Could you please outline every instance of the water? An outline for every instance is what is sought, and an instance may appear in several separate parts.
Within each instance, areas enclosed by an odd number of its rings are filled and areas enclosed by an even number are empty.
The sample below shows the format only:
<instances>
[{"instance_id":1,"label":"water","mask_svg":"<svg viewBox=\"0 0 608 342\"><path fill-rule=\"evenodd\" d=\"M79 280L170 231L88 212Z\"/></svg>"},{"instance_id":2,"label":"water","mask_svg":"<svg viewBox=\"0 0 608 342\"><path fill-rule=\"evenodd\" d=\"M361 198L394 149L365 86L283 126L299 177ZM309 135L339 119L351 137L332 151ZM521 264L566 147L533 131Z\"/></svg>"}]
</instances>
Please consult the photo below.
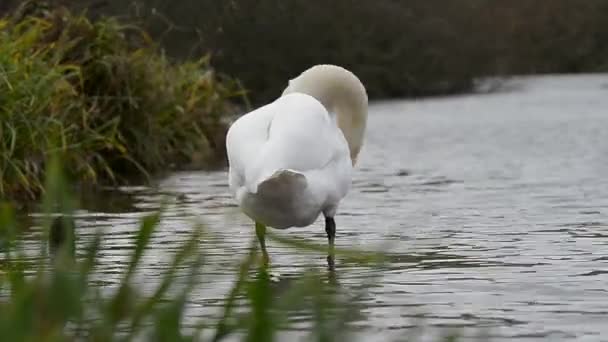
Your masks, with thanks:
<instances>
[{"instance_id":1,"label":"water","mask_svg":"<svg viewBox=\"0 0 608 342\"><path fill-rule=\"evenodd\" d=\"M367 139L354 180L354 186L337 215L337 246L374 250L391 250L390 263L359 300L364 307L362 319L356 323L363 341L384 341L411 331L414 324L421 322L428 327L463 327L470 338L481 328L494 340L608 341L608 118L608 75L586 75L511 79L504 91L493 94L371 104ZM100 265L103 281L109 285L118 283L116 274L125 268L139 216L158 207L163 194L170 194L178 201L169 207L143 273L142 288L154 287L162 270L168 266L167 255L189 236L191 219L201 219L212 233L207 251L211 256L211 264L187 311L192 320L215 315L235 276L234 270L254 235L251 222L238 211L229 195L225 172L185 172L174 174L150 188L123 188L124 196L104 198L97 210L80 210L78 223L81 240L86 241L99 226L111 232L104 242ZM308 268L325 269L325 254L305 253L270 242L269 247L274 271L280 274L281 282L299 278ZM374 271L338 260L336 274L340 289L347 295ZM326 242L321 220L309 228L288 230L288 235ZM296 330L284 333L285 340L300 334ZM437 328L422 333L426 339L434 336Z\"/></svg>"}]
</instances>

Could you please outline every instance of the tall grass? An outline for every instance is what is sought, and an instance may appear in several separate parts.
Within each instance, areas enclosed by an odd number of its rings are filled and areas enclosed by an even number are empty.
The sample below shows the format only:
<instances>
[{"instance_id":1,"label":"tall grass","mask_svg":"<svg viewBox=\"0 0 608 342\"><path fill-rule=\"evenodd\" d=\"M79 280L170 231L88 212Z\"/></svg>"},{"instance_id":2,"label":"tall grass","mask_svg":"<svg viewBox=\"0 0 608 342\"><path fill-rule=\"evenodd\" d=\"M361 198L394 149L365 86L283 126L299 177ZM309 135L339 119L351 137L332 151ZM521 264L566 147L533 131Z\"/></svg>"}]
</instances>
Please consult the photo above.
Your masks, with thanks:
<instances>
[{"instance_id":1,"label":"tall grass","mask_svg":"<svg viewBox=\"0 0 608 342\"><path fill-rule=\"evenodd\" d=\"M125 25L112 18L104 18L94 21L61 8L50 11L45 9L0 20L0 198L34 198L42 189L42 177L47 157L55 148L65 153L64 163L71 177L85 185L102 181L121 181L133 175L142 176L172 167L205 166L214 160L223 160L223 140L226 128L225 115L232 110L228 99L241 93L235 81L215 73L206 57L197 61L174 64L169 62L144 31L135 26Z\"/></svg>"}]
</instances>

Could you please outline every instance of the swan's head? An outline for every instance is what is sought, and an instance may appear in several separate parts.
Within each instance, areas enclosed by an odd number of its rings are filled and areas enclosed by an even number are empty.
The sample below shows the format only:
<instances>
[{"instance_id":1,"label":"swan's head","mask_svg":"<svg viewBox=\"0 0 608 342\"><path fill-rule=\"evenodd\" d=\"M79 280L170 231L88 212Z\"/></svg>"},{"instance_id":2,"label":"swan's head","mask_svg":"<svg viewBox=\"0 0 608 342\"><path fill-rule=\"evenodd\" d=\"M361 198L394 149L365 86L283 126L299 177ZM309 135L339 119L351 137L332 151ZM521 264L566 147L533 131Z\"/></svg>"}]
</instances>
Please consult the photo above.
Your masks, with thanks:
<instances>
[{"instance_id":1,"label":"swan's head","mask_svg":"<svg viewBox=\"0 0 608 342\"><path fill-rule=\"evenodd\" d=\"M297 77L289 81L289 84L282 95L293 93L304 93L314 97L322 103L328 111L336 116L337 123L348 143L352 162L355 166L359 152L362 148L367 119L368 99L366 91L361 81L351 72L341 67L333 65L316 65L305 71Z\"/></svg>"}]
</instances>

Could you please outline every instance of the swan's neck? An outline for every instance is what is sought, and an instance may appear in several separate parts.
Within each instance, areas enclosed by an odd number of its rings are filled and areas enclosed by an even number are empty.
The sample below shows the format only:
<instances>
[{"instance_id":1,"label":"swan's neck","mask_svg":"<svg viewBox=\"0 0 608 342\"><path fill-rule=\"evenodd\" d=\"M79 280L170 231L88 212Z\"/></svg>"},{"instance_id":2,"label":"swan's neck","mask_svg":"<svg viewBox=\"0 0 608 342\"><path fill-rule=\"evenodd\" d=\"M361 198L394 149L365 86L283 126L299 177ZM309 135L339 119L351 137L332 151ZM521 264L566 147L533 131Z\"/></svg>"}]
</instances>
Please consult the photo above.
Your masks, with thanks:
<instances>
[{"instance_id":1,"label":"swan's neck","mask_svg":"<svg viewBox=\"0 0 608 342\"><path fill-rule=\"evenodd\" d=\"M349 146L352 163L355 164L363 143L367 118L368 100L365 89L360 80L351 72L341 67L330 65L318 65L309 69L296 78L290 81L283 95L296 92L311 95L321 102L329 112L336 115L336 121L344 136Z\"/></svg>"},{"instance_id":2,"label":"swan's neck","mask_svg":"<svg viewBox=\"0 0 608 342\"><path fill-rule=\"evenodd\" d=\"M341 130L349 146L352 165L356 165L357 157L362 147L367 118L367 100L364 106L362 103L338 102L333 105L326 105L329 111L335 113L337 125Z\"/></svg>"}]
</instances>

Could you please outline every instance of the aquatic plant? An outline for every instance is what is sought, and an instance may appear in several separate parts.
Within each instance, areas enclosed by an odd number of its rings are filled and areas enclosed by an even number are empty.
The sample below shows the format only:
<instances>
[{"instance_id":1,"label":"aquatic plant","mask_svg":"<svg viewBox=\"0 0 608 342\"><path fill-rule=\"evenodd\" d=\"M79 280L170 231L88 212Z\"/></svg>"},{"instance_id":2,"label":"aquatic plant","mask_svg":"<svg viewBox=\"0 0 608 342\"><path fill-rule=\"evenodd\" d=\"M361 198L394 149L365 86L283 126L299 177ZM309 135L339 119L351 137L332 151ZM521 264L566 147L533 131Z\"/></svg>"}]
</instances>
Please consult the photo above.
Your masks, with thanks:
<instances>
[{"instance_id":1,"label":"aquatic plant","mask_svg":"<svg viewBox=\"0 0 608 342\"><path fill-rule=\"evenodd\" d=\"M208 165L215 160L223 160L226 123L225 116L233 109L228 98L241 95L237 82L214 72L206 56L199 60L175 64L169 61L143 30L135 26L123 24L111 17L93 21L62 8L51 10L41 8L0 19L0 198L34 198L41 192L46 157L55 149L65 153L64 163L71 177L83 184L123 181L135 175L140 176L174 167L199 167Z\"/></svg>"}]
</instances>

